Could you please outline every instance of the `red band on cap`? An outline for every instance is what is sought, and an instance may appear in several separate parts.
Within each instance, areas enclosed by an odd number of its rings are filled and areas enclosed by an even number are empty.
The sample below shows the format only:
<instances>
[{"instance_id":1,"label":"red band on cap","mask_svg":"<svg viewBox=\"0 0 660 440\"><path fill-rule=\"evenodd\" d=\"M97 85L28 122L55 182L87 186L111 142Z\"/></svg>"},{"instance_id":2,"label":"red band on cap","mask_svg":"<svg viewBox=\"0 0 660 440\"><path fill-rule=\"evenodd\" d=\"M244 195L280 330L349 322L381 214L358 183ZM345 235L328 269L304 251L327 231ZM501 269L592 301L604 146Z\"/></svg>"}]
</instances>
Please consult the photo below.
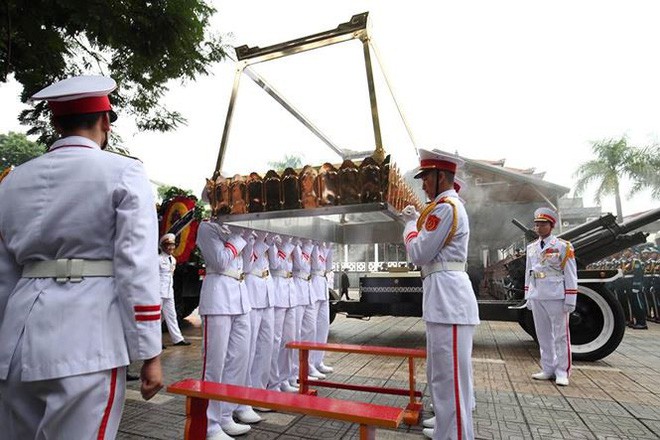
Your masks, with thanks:
<instances>
[{"instance_id":1,"label":"red band on cap","mask_svg":"<svg viewBox=\"0 0 660 440\"><path fill-rule=\"evenodd\" d=\"M430 159L424 159L426 160L421 160L420 164L420 168L425 169L434 169L450 171L450 172L455 173L457 168L456 164L452 162L442 160Z\"/></svg>"},{"instance_id":2,"label":"red band on cap","mask_svg":"<svg viewBox=\"0 0 660 440\"><path fill-rule=\"evenodd\" d=\"M89 97L67 101L48 101L48 104L54 116L62 116L78 114L85 114L109 111L112 109L108 96L100 96L96 97Z\"/></svg>"},{"instance_id":3,"label":"red band on cap","mask_svg":"<svg viewBox=\"0 0 660 440\"><path fill-rule=\"evenodd\" d=\"M538 214L534 220L535 221L547 221L553 224L553 226L556 222L556 219L551 216L547 214Z\"/></svg>"}]
</instances>

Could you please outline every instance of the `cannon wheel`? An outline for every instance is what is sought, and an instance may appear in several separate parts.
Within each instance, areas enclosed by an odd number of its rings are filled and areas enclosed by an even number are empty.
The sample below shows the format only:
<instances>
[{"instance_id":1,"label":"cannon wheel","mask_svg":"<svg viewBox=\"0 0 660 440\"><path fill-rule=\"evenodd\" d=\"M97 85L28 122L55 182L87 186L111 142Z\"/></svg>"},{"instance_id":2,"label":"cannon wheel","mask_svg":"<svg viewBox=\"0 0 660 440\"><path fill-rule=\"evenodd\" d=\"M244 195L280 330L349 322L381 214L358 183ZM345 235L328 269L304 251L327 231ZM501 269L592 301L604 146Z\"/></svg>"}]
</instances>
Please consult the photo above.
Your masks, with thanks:
<instances>
[{"instance_id":1,"label":"cannon wheel","mask_svg":"<svg viewBox=\"0 0 660 440\"><path fill-rule=\"evenodd\" d=\"M615 297L605 285L601 284L578 285L578 299L575 312L571 314L570 320L572 353L574 360L593 361L601 359L612 353L619 346L625 331L626 323L622 307Z\"/></svg>"},{"instance_id":2,"label":"cannon wheel","mask_svg":"<svg viewBox=\"0 0 660 440\"><path fill-rule=\"evenodd\" d=\"M575 312L572 313L570 318L571 348L573 360L586 361L596 361L609 355L617 348L623 337L626 325L622 307L611 292L602 284L578 285L579 293ZM522 328L537 341L532 314L529 310L522 310L519 318L519 322Z\"/></svg>"}]
</instances>

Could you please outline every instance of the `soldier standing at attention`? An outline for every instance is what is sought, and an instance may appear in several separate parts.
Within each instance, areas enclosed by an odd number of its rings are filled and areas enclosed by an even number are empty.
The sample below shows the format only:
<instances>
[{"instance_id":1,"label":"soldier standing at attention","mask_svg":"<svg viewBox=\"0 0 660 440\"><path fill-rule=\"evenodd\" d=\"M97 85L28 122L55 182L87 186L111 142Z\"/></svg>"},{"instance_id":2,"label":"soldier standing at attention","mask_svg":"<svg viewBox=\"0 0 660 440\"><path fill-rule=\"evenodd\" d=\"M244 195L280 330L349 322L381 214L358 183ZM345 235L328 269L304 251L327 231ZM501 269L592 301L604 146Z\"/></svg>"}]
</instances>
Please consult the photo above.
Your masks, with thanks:
<instances>
[{"instance_id":1,"label":"soldier standing at attention","mask_svg":"<svg viewBox=\"0 0 660 440\"><path fill-rule=\"evenodd\" d=\"M243 386L247 386L250 339L251 333L249 314L251 306L244 280L242 251L252 252L252 247L240 234L233 232L225 225L221 225L213 221L203 221L198 228L197 243L206 263L206 276L203 281L200 294L199 313L202 318L203 332L203 380ZM227 440L234 436L245 434L251 429L249 425L236 423L231 415L238 405L224 402L210 401L207 410L207 440Z\"/></svg>"},{"instance_id":2,"label":"soldier standing at attention","mask_svg":"<svg viewBox=\"0 0 660 440\"><path fill-rule=\"evenodd\" d=\"M569 384L571 361L569 323L569 314L575 310L577 295L577 271L573 248L571 244L552 235L552 231L557 220L557 214L549 208L538 208L534 215L534 228L540 238L526 246L525 297L528 307L533 313L535 327L540 349L542 371L532 375L533 379L542 380L554 379L557 385L565 386Z\"/></svg>"},{"instance_id":3,"label":"soldier standing at attention","mask_svg":"<svg viewBox=\"0 0 660 440\"><path fill-rule=\"evenodd\" d=\"M157 224L154 196L142 164L137 160L104 151L115 115L107 95L117 87L113 79L100 76L78 76L58 82L33 95L32 100L48 100L55 129L61 136L45 154L16 167L0 185L0 391L0 424L3 438L14 439L114 439L117 433L125 394L125 370L130 361L143 360L141 394L146 399L153 397L162 386L160 303L158 288Z\"/></svg>"},{"instance_id":4,"label":"soldier standing at attention","mask_svg":"<svg viewBox=\"0 0 660 440\"><path fill-rule=\"evenodd\" d=\"M427 376L436 416L435 428L426 428L423 433L435 439L474 439L472 415L473 397L471 356L474 330L479 321L477 302L469 279L465 270L469 236L469 227L467 214L453 186L455 173L463 161L458 158L420 149L420 168L415 178L421 178L423 190L431 201L419 216L413 206L408 206L401 212L406 224L403 235L408 255L413 263L422 267L423 291L423 318L426 324L427 352Z\"/></svg>"},{"instance_id":5,"label":"soldier standing at attention","mask_svg":"<svg viewBox=\"0 0 660 440\"><path fill-rule=\"evenodd\" d=\"M174 234L169 233L162 236L160 240L161 251L159 255L160 291L162 306L162 314L165 320L173 345L178 346L187 346L191 344L185 340L181 333L177 320L174 298L173 281L173 274L176 267L176 258L172 255L176 247L175 242L176 238Z\"/></svg>"}]
</instances>

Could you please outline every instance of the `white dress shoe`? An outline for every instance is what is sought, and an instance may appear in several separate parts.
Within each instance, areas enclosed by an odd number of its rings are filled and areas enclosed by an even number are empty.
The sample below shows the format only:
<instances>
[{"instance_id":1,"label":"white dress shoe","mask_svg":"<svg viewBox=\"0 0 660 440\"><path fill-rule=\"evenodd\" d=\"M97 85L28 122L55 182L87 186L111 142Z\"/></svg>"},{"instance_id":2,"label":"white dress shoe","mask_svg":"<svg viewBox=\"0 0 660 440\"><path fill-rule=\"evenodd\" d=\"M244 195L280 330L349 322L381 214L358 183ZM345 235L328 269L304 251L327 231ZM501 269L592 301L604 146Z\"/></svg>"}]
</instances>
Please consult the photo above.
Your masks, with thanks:
<instances>
[{"instance_id":1,"label":"white dress shoe","mask_svg":"<svg viewBox=\"0 0 660 440\"><path fill-rule=\"evenodd\" d=\"M321 379L321 380L326 378L325 374L324 374L320 372L314 367L311 367L310 365L309 373L309 377L312 377L317 379Z\"/></svg>"},{"instance_id":2,"label":"white dress shoe","mask_svg":"<svg viewBox=\"0 0 660 440\"><path fill-rule=\"evenodd\" d=\"M563 386L568 386L569 384L569 379L566 377L557 377L555 381L556 385Z\"/></svg>"},{"instance_id":3,"label":"white dress shoe","mask_svg":"<svg viewBox=\"0 0 660 440\"><path fill-rule=\"evenodd\" d=\"M432 439L433 437L434 432L434 428L424 428L422 432L425 437Z\"/></svg>"},{"instance_id":4,"label":"white dress shoe","mask_svg":"<svg viewBox=\"0 0 660 440\"><path fill-rule=\"evenodd\" d=\"M532 378L538 380L547 380L554 379L554 374L552 374L544 372L540 372L532 374Z\"/></svg>"},{"instance_id":5,"label":"white dress shoe","mask_svg":"<svg viewBox=\"0 0 660 440\"><path fill-rule=\"evenodd\" d=\"M326 374L332 373L335 370L331 367L327 366L322 363L315 368L321 373Z\"/></svg>"},{"instance_id":6,"label":"white dress shoe","mask_svg":"<svg viewBox=\"0 0 660 440\"><path fill-rule=\"evenodd\" d=\"M253 407L254 410L260 412L272 412L273 410L269 408L261 407Z\"/></svg>"},{"instance_id":7,"label":"white dress shoe","mask_svg":"<svg viewBox=\"0 0 660 440\"><path fill-rule=\"evenodd\" d=\"M289 383L285 383L280 386L280 391L285 392L295 393L299 392L299 389L300 388L291 386Z\"/></svg>"},{"instance_id":8,"label":"white dress shoe","mask_svg":"<svg viewBox=\"0 0 660 440\"><path fill-rule=\"evenodd\" d=\"M221 430L212 435L206 437L207 440L233 440L233 438L228 435Z\"/></svg>"},{"instance_id":9,"label":"white dress shoe","mask_svg":"<svg viewBox=\"0 0 660 440\"><path fill-rule=\"evenodd\" d=\"M263 420L253 409L246 410L236 411L235 414L238 420L242 423L252 424L253 423L257 423Z\"/></svg>"},{"instance_id":10,"label":"white dress shoe","mask_svg":"<svg viewBox=\"0 0 660 440\"><path fill-rule=\"evenodd\" d=\"M434 417L424 420L423 420L422 424L424 428L434 428L435 426L436 418L434 415Z\"/></svg>"},{"instance_id":11,"label":"white dress shoe","mask_svg":"<svg viewBox=\"0 0 660 440\"><path fill-rule=\"evenodd\" d=\"M222 431L228 435L233 436L237 436L242 435L250 431L251 427L247 425L237 423L233 421L221 424Z\"/></svg>"}]
</instances>

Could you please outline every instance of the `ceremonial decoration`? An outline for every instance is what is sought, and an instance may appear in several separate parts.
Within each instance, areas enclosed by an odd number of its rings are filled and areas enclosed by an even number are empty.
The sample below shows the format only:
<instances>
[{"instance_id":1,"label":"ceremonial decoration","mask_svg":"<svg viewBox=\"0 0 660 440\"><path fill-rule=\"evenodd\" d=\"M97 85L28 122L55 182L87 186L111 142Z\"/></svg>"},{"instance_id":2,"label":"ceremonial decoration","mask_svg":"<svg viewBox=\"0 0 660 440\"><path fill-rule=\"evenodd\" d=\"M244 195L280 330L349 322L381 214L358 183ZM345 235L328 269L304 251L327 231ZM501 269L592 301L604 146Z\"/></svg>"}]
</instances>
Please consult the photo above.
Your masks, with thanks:
<instances>
[{"instance_id":1,"label":"ceremonial decoration","mask_svg":"<svg viewBox=\"0 0 660 440\"><path fill-rule=\"evenodd\" d=\"M160 231L161 235L173 230L178 232L176 247L172 255L174 256L179 264L187 262L190 258L191 254L195 248L195 242L199 220L195 217L196 199L189 196L181 195L168 199L161 208L162 216L160 220Z\"/></svg>"},{"instance_id":2,"label":"ceremonial decoration","mask_svg":"<svg viewBox=\"0 0 660 440\"><path fill-rule=\"evenodd\" d=\"M380 164L372 157L368 157L357 164L350 160L344 160L339 167L326 162L319 167L305 165L298 172L290 167L285 169L280 176L275 170L269 170L263 179L254 171L246 176L236 175L229 180L217 173L210 179L206 179L205 191L211 207L212 215L256 213L281 210L314 209L327 206L386 202L396 211L400 211L409 204L416 206L419 211L423 205L402 177L396 165L390 163L390 155Z\"/></svg>"}]
</instances>

